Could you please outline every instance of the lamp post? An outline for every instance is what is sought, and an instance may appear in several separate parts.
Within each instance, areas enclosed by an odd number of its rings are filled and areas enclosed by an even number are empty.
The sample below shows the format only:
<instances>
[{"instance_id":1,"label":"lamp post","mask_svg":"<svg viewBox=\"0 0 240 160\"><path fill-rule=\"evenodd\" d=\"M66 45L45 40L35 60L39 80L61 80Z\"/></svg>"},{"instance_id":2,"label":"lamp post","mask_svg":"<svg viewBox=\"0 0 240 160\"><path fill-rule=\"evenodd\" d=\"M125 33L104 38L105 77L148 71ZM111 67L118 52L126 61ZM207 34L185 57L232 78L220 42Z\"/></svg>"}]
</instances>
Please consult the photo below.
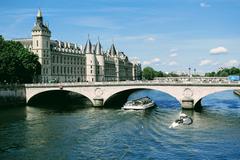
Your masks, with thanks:
<instances>
[{"instance_id":1,"label":"lamp post","mask_svg":"<svg viewBox=\"0 0 240 160\"><path fill-rule=\"evenodd\" d=\"M196 68L194 68L194 76L196 76Z\"/></svg>"},{"instance_id":2,"label":"lamp post","mask_svg":"<svg viewBox=\"0 0 240 160\"><path fill-rule=\"evenodd\" d=\"M188 68L189 72L189 80L190 82L191 74L191 68L190 67Z\"/></svg>"}]
</instances>

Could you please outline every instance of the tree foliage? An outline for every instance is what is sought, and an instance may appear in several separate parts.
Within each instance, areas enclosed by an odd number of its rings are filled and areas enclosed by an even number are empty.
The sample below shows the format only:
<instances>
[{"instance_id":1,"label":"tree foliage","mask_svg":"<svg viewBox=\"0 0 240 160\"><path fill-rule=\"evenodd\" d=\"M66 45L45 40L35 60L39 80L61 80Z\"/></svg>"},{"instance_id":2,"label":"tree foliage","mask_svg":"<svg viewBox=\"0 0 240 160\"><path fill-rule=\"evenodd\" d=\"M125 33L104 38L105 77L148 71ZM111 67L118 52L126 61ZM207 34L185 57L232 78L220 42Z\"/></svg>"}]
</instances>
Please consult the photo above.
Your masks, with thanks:
<instances>
[{"instance_id":1,"label":"tree foliage","mask_svg":"<svg viewBox=\"0 0 240 160\"><path fill-rule=\"evenodd\" d=\"M187 74L177 74L173 72L167 73L165 73L161 71L157 71L155 70L151 67L145 67L143 70L142 74L144 79L148 80L152 80L156 77L183 77L190 76ZM216 72L211 72L205 73L205 77L226 77L230 75L240 75L240 68L233 67L231 68L224 68ZM193 77L198 77L201 75L194 74Z\"/></svg>"},{"instance_id":2,"label":"tree foliage","mask_svg":"<svg viewBox=\"0 0 240 160\"><path fill-rule=\"evenodd\" d=\"M220 70L217 72L210 72L205 74L205 76L210 77L226 77L230 75L240 75L240 69L235 67L231 67L233 68L224 68Z\"/></svg>"},{"instance_id":3,"label":"tree foliage","mask_svg":"<svg viewBox=\"0 0 240 160\"><path fill-rule=\"evenodd\" d=\"M145 67L143 70L143 74L142 72L143 77L147 80L153 80L155 76L155 72L156 72L153 68L149 67Z\"/></svg>"},{"instance_id":4,"label":"tree foliage","mask_svg":"<svg viewBox=\"0 0 240 160\"><path fill-rule=\"evenodd\" d=\"M143 70L142 74L144 78L144 79L148 80L152 80L156 77L178 77L183 75L179 75L173 72L168 73L168 74L161 71L157 71L155 70L151 67L145 67Z\"/></svg>"},{"instance_id":5,"label":"tree foliage","mask_svg":"<svg viewBox=\"0 0 240 160\"><path fill-rule=\"evenodd\" d=\"M1 35L0 38L0 83L29 83L33 81L34 77L40 74L41 67L39 62L38 61L38 56L30 52L26 49L24 47L21 43L12 41L5 41Z\"/></svg>"}]
</instances>

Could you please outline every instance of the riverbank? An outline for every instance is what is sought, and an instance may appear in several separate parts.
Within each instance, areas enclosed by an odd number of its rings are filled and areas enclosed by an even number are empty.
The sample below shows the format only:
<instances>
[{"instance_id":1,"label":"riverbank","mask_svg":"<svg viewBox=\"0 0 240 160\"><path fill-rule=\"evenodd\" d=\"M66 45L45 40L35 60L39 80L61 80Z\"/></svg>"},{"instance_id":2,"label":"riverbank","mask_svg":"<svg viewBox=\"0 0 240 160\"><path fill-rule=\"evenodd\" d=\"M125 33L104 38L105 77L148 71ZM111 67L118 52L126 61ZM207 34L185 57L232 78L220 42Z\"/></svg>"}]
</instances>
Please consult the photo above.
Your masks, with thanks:
<instances>
[{"instance_id":1,"label":"riverbank","mask_svg":"<svg viewBox=\"0 0 240 160\"><path fill-rule=\"evenodd\" d=\"M26 94L24 85L0 85L0 108L7 107L18 106L27 104L26 103Z\"/></svg>"},{"instance_id":2,"label":"riverbank","mask_svg":"<svg viewBox=\"0 0 240 160\"><path fill-rule=\"evenodd\" d=\"M236 95L240 96L240 90L234 90L234 94L236 94Z\"/></svg>"}]
</instances>

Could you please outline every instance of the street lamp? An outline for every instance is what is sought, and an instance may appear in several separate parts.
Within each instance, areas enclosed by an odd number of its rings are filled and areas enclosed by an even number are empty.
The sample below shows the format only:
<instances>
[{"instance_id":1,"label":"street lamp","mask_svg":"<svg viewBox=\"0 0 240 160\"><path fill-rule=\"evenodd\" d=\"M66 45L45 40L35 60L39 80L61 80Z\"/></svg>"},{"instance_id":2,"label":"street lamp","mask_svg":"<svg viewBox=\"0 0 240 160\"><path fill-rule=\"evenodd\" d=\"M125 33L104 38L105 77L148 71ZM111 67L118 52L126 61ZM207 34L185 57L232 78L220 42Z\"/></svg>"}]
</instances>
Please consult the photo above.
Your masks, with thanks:
<instances>
[{"instance_id":1,"label":"street lamp","mask_svg":"<svg viewBox=\"0 0 240 160\"><path fill-rule=\"evenodd\" d=\"M188 71L189 69L189 78L191 75L191 68L189 66Z\"/></svg>"},{"instance_id":2,"label":"street lamp","mask_svg":"<svg viewBox=\"0 0 240 160\"><path fill-rule=\"evenodd\" d=\"M194 74L196 77L196 68L194 68Z\"/></svg>"},{"instance_id":3,"label":"street lamp","mask_svg":"<svg viewBox=\"0 0 240 160\"><path fill-rule=\"evenodd\" d=\"M190 67L188 68L189 72L189 80L190 82L191 74L191 68Z\"/></svg>"}]
</instances>

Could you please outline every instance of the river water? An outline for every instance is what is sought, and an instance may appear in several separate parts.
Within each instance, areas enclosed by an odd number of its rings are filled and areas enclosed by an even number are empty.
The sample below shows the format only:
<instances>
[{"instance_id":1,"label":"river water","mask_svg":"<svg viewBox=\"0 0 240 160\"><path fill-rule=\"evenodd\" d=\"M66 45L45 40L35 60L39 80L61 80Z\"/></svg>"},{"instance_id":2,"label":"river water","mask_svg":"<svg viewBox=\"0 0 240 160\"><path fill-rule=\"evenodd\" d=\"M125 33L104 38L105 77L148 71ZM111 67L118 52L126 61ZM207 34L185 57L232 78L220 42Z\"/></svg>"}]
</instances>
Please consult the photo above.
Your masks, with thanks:
<instances>
[{"instance_id":1,"label":"river water","mask_svg":"<svg viewBox=\"0 0 240 160\"><path fill-rule=\"evenodd\" d=\"M123 111L117 108L96 108L83 106L77 107L62 106L56 107L35 107L27 106L0 110L0 160L6 160L17 159L17 160L40 159L51 159L55 160L66 159L72 160L79 159L146 159L204 159L240 159L240 97L235 95L230 91L223 92L211 95L203 99L203 108L201 112L183 111L193 118L193 124L181 126L173 129L169 129L169 125L178 117L181 111L179 103L173 98L160 92L152 91L137 91L130 96L129 99L148 95L158 104L155 108L144 111Z\"/></svg>"}]
</instances>

